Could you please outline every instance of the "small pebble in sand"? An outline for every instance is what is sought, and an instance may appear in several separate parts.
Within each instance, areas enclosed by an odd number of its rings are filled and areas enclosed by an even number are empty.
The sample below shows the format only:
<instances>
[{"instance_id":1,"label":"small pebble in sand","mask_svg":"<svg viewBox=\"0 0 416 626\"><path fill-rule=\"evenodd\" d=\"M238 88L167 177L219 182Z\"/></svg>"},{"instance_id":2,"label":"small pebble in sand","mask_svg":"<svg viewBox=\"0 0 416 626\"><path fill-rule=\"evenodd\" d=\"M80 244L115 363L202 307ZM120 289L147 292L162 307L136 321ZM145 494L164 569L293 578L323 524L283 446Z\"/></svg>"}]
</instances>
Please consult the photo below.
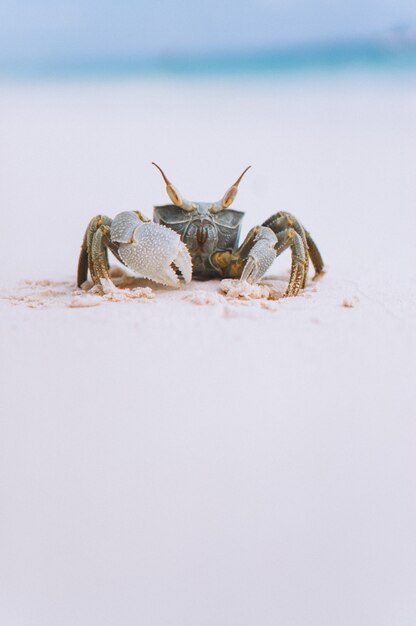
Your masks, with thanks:
<instances>
[{"instance_id":1,"label":"small pebble in sand","mask_svg":"<svg viewBox=\"0 0 416 626\"><path fill-rule=\"evenodd\" d=\"M355 296L351 297L353 298L346 298L342 301L341 306L344 308L354 308L358 303L358 298Z\"/></svg>"}]
</instances>

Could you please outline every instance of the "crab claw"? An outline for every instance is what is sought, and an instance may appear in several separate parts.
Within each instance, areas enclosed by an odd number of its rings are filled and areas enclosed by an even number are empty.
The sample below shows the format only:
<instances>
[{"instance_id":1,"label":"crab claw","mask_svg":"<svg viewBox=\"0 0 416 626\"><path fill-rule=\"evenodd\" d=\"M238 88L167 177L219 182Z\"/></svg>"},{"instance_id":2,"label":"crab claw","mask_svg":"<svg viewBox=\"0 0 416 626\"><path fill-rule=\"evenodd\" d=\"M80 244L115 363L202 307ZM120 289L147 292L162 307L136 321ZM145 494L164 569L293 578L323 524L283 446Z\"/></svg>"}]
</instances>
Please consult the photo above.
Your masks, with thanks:
<instances>
[{"instance_id":1,"label":"crab claw","mask_svg":"<svg viewBox=\"0 0 416 626\"><path fill-rule=\"evenodd\" d=\"M250 251L240 279L251 284L256 283L266 272L276 258L275 246L277 242L276 236L270 228L266 227L260 227L259 231L254 240L254 244Z\"/></svg>"},{"instance_id":2,"label":"crab claw","mask_svg":"<svg viewBox=\"0 0 416 626\"><path fill-rule=\"evenodd\" d=\"M132 241L120 243L118 253L122 260L128 267L146 278L170 287L179 287L179 277L174 268L178 269L186 282L190 282L192 275L192 261L187 247L181 240L179 235L169 228L152 222L139 222L133 233Z\"/></svg>"}]
</instances>

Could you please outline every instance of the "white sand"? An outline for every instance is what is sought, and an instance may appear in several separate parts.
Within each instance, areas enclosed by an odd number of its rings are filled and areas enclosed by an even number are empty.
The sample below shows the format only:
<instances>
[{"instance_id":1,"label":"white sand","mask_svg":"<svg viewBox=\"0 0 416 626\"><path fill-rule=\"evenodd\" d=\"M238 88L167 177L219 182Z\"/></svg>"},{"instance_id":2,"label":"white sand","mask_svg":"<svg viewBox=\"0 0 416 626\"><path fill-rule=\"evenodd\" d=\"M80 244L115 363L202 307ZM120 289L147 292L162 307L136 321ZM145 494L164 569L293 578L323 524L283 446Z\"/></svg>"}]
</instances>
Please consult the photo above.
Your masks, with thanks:
<instances>
[{"instance_id":1,"label":"white sand","mask_svg":"<svg viewBox=\"0 0 416 626\"><path fill-rule=\"evenodd\" d=\"M0 623L9 626L335 626L413 626L416 620L416 472L415 379L416 351L415 228L416 81L361 78L329 81L250 82L75 84L0 87L1 298L0 303L1 378L0 485ZM166 203L163 183L149 163L155 159L187 198L216 200L248 163L254 167L242 183L235 207L246 211L245 231L277 210L292 210L312 232L328 265L328 274L295 299L266 299L284 290L290 263L288 252L274 264L261 299L236 298L218 282L192 284L175 292L159 286L130 300L110 301L76 291L73 282L83 229L94 214L138 209L150 216L152 204ZM135 281L132 287L154 288L148 281Z\"/></svg>"}]
</instances>

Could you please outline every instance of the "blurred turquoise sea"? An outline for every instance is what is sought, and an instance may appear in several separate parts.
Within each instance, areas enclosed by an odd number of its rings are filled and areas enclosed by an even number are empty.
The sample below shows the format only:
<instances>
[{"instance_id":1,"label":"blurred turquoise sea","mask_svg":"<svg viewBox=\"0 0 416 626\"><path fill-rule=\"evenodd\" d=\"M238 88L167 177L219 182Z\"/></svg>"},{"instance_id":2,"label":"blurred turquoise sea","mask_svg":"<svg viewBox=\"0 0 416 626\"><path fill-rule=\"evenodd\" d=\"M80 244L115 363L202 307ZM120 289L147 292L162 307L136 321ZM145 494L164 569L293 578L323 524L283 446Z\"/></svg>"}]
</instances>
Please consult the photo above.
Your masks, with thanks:
<instances>
[{"instance_id":1,"label":"blurred turquoise sea","mask_svg":"<svg viewBox=\"0 0 416 626\"><path fill-rule=\"evenodd\" d=\"M416 73L416 43L401 44L381 41L354 41L307 45L301 45L284 48L272 48L248 52L217 52L206 54L164 54L145 56L90 56L36 60L12 61L7 62L0 60L0 79L74 79L139 77L179 75L184 77L222 75L278 75L285 76L314 73L337 74L356 72Z\"/></svg>"}]
</instances>

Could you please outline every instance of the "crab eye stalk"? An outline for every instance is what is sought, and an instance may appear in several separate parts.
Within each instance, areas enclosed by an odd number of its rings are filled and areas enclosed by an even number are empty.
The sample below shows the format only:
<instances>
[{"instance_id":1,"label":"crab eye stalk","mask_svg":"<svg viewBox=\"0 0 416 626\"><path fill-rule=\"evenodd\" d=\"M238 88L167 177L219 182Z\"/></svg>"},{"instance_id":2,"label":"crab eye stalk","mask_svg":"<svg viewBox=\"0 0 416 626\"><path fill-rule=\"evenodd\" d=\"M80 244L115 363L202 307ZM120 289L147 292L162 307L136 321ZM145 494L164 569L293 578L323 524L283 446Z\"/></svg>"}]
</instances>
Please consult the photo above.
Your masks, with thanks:
<instances>
[{"instance_id":1,"label":"crab eye stalk","mask_svg":"<svg viewBox=\"0 0 416 626\"><path fill-rule=\"evenodd\" d=\"M220 202L215 205L211 208L211 212L219 212L226 208L230 206L234 200L237 194L238 186L242 179L245 174L251 166L248 166L239 177L235 182L227 191Z\"/></svg>"},{"instance_id":2,"label":"crab eye stalk","mask_svg":"<svg viewBox=\"0 0 416 626\"><path fill-rule=\"evenodd\" d=\"M170 182L167 178L162 169L156 163L152 162L152 163L160 172L163 178L166 185L166 189L170 199L177 206L181 208L186 208L184 205L186 204L183 199L181 195Z\"/></svg>"}]
</instances>

